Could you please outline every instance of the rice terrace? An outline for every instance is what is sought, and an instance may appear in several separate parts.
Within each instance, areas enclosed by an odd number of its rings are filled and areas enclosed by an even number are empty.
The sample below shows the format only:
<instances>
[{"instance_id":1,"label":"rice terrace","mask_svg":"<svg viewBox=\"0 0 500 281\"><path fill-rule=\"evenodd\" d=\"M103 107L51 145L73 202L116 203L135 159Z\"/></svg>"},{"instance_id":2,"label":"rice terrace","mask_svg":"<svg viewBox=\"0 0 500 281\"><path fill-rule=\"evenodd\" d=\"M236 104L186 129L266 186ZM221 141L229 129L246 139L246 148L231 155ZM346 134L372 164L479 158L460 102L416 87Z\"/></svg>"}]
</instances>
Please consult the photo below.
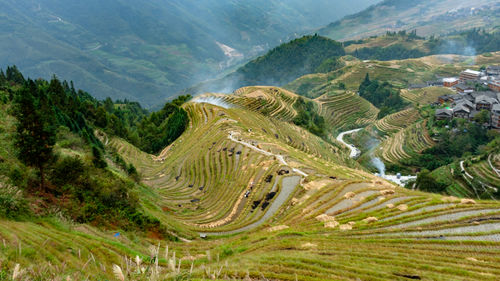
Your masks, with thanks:
<instances>
[{"instance_id":1,"label":"rice terrace","mask_svg":"<svg viewBox=\"0 0 500 281\"><path fill-rule=\"evenodd\" d=\"M55 0L46 2L0 0L0 34L6 43L0 51L0 280L445 280L500 280L500 4L492 0L455 1L441 0L353 0L349 6L341 1L146 1L107 1L87 3Z\"/></svg>"}]
</instances>

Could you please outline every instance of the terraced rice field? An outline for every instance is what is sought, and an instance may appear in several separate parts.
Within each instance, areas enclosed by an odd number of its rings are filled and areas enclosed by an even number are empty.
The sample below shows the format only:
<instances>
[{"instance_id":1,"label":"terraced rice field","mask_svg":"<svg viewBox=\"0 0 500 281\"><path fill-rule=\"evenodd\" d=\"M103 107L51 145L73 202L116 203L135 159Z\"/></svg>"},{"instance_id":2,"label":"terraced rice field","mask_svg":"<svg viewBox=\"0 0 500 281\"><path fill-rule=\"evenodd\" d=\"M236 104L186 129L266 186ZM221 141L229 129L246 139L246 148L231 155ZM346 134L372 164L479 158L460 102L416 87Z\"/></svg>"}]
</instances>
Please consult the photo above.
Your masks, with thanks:
<instances>
[{"instance_id":1,"label":"terraced rice field","mask_svg":"<svg viewBox=\"0 0 500 281\"><path fill-rule=\"evenodd\" d=\"M497 199L493 194L497 192L500 188L500 171L498 168L499 164L498 160L499 158L499 154L490 154L487 159L478 162L473 159L470 164L462 164L463 168L462 177L468 188L470 193L471 193L477 197L482 196L486 196L492 199Z\"/></svg>"},{"instance_id":2,"label":"terraced rice field","mask_svg":"<svg viewBox=\"0 0 500 281\"><path fill-rule=\"evenodd\" d=\"M420 121L409 127L400 131L392 136L385 139L380 145L376 152L377 156L384 160L385 162L396 163L403 159L411 158L413 155L433 146L434 143L430 137L426 128L424 121Z\"/></svg>"},{"instance_id":3,"label":"terraced rice field","mask_svg":"<svg viewBox=\"0 0 500 281\"><path fill-rule=\"evenodd\" d=\"M367 128L367 129L371 130L375 129L385 135L395 133L401 130L406 128L414 123L419 119L420 119L420 115L418 111L414 108L409 108L404 110L403 110L393 114L388 115L381 119L376 121L374 124Z\"/></svg>"},{"instance_id":4,"label":"terraced rice field","mask_svg":"<svg viewBox=\"0 0 500 281\"><path fill-rule=\"evenodd\" d=\"M478 178L486 184L496 188L500 188L500 177L498 169L498 164L499 154L495 155L491 155L489 160L479 162L472 165L466 168L467 172L474 177Z\"/></svg>"},{"instance_id":5,"label":"terraced rice field","mask_svg":"<svg viewBox=\"0 0 500 281\"><path fill-rule=\"evenodd\" d=\"M112 264L120 265L129 280L147 280L136 273L135 255L144 259L145 268L153 246L161 249L157 268L165 279L201 279L338 280L497 280L500 275L500 203L486 200L473 201L419 192L401 188L363 171L346 167L342 164L347 153L288 123L242 108L224 108L208 104L188 103L185 107L191 119L189 128L177 141L156 156L143 153L119 138L110 138L106 145L116 149L126 161L135 164L142 176L141 203L146 212L157 218L183 239L179 242L161 241L128 233L117 234L56 219L34 223L0 221L0 259L11 277L15 263L19 263L27 275L38 270L52 279L61 278L84 279L90 276L102 279L115 279ZM401 151L410 145L414 152L422 148L413 143L418 123L393 135L403 134ZM208 239L199 239L198 233L207 233ZM496 164L498 158L491 156Z\"/></svg>"},{"instance_id":6,"label":"terraced rice field","mask_svg":"<svg viewBox=\"0 0 500 281\"><path fill-rule=\"evenodd\" d=\"M266 87L263 86L259 87L246 87L236 90L233 94L227 95L208 95L217 97L227 103L242 107L254 111L285 121L291 121L297 114L297 113L293 106L298 97L296 94L281 88L275 87Z\"/></svg>"},{"instance_id":7,"label":"terraced rice field","mask_svg":"<svg viewBox=\"0 0 500 281\"><path fill-rule=\"evenodd\" d=\"M157 157L144 154L119 139L110 140L109 145L115 148L128 161L132 162L144 176L144 183L157 189L162 197L161 203L165 209L173 210L173 216L184 223L189 229L206 232L214 231L221 232L235 230L255 223L267 214L268 207L284 188L283 183L294 174L293 169L298 168L307 171L312 163L340 163L345 151L322 140L291 124L277 120L267 121L264 116L248 110L242 115L242 109L225 109L207 104L188 104L187 109L190 113L192 129ZM283 155L287 160L288 165L284 165L275 157L271 157L255 150L262 150L277 155ZM231 140L227 135L234 132L238 139L256 148L252 148ZM275 193L272 197L266 200L270 193Z\"/></svg>"},{"instance_id":8,"label":"terraced rice field","mask_svg":"<svg viewBox=\"0 0 500 281\"><path fill-rule=\"evenodd\" d=\"M401 96L405 99L414 104L426 105L437 101L439 96L453 94L457 93L448 88L442 87L428 87L423 89L407 90L405 89L401 90Z\"/></svg>"},{"instance_id":9,"label":"terraced rice field","mask_svg":"<svg viewBox=\"0 0 500 281\"><path fill-rule=\"evenodd\" d=\"M362 127L375 121L379 110L366 100L360 97L355 93L347 91L338 91L336 92L332 92L323 95L316 99L315 99L319 105L319 112L333 128L340 130L346 128Z\"/></svg>"}]
</instances>

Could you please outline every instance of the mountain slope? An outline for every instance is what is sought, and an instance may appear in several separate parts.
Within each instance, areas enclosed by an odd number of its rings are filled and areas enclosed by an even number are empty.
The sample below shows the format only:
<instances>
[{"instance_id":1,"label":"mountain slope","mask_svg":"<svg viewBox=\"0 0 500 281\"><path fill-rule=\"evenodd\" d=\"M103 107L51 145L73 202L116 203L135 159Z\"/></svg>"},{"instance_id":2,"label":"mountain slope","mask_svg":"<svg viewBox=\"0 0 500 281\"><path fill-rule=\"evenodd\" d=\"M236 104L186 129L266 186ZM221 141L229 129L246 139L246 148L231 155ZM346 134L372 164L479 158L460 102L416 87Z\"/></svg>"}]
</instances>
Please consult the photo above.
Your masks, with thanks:
<instances>
[{"instance_id":1,"label":"mountain slope","mask_svg":"<svg viewBox=\"0 0 500 281\"><path fill-rule=\"evenodd\" d=\"M354 6L340 1L316 1L315 5L309 5L307 1L228 1L224 2L212 0L197 1L161 0L149 1L115 0L97 1L63 1L59 0L41 1L34 0L24 1L2 0L0 15L0 61L2 65L16 65L29 76L49 78L53 73L66 80L78 81L79 85L100 98L109 96L122 99L139 100L146 106L156 105L179 90L210 77L241 60L246 60L285 40L295 37L294 32L303 32L325 24L333 18L338 18L374 2L373 0L356 0Z\"/></svg>"},{"instance_id":2,"label":"mountain slope","mask_svg":"<svg viewBox=\"0 0 500 281\"><path fill-rule=\"evenodd\" d=\"M231 92L241 87L259 85L267 85L280 86L290 82L304 75L316 72L325 60L339 57L345 54L344 50L340 43L317 35L305 36L283 44L271 50L264 55L257 58L247 63L231 73L220 79L208 81L200 84L194 87L183 90L184 93L198 94L208 92Z\"/></svg>"},{"instance_id":3,"label":"mountain slope","mask_svg":"<svg viewBox=\"0 0 500 281\"><path fill-rule=\"evenodd\" d=\"M292 93L282 90L281 95L271 97L268 89L260 87L246 88L232 98L238 106L214 105L215 100L193 101L181 104L189 116L189 123L183 135L157 155L146 154L106 129L99 128L89 113L81 117L88 126L97 129L108 166L93 169L87 178L93 178L101 174L96 169L114 178L130 181L125 170L119 167L116 159L136 167L142 177L139 182L131 183L126 198L138 198L133 207L159 222L174 241L164 239L154 231L145 233L143 229L120 228L115 217L107 219L105 227L95 221L84 223L74 220L58 207L79 199L71 197L70 190L77 190L82 197L89 193L89 186L57 185L58 177L50 177L50 188L61 191L46 198L39 190L23 190L38 178L35 172L19 164L14 144L16 119L11 115L12 95L21 86L0 76L0 137L3 144L0 148L0 211L24 199L34 200L31 208L45 201L52 202L29 217L6 217L0 212L0 278L10 280L82 280L91 279L124 280L216 279L341 280L365 279L388 280L424 279L437 280L496 280L499 273L499 202L486 200L476 201L420 192L401 188L362 170L345 166L346 149L334 146L298 127L283 120L294 114L292 102L299 98ZM56 148L63 156L94 163L89 144L80 136L61 129ZM243 107L255 91L265 91L265 99L276 104L273 118L260 110ZM96 187L101 187L103 204L116 204L114 193L105 191L110 186L121 187L120 183L103 181ZM66 104L63 113L76 104L69 98L59 104ZM94 106L86 102L76 110L88 110ZM74 212L90 208L83 204L74 206ZM391 124L404 117L391 116ZM72 176L63 169L59 176ZM40 81L41 89L52 88ZM17 172L11 172L17 166L25 168ZM124 211L119 206L109 211ZM85 96L80 92L76 103ZM141 216L133 216L138 224Z\"/></svg>"},{"instance_id":4,"label":"mountain slope","mask_svg":"<svg viewBox=\"0 0 500 281\"><path fill-rule=\"evenodd\" d=\"M490 0L475 0L471 1L461 0L426 0L422 1L400 0L386 0L378 4L374 5L359 13L348 16L338 21L334 22L318 31L319 34L337 40L346 40L366 38L370 36L383 34L387 31L410 30L417 30L418 35L438 35L447 33L453 31L482 27L488 29L496 27L500 24L500 20L499 13L500 5L498 1Z\"/></svg>"}]
</instances>

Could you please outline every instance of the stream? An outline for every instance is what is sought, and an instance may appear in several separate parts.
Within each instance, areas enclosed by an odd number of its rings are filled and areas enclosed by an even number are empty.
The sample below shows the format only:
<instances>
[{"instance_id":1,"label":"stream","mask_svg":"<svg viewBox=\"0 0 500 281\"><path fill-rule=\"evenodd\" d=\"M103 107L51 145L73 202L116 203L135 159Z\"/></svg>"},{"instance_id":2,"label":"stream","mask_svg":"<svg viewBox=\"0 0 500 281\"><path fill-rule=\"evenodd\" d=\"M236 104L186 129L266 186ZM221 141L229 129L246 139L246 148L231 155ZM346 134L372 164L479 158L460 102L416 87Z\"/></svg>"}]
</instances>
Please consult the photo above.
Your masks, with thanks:
<instances>
[{"instance_id":1,"label":"stream","mask_svg":"<svg viewBox=\"0 0 500 281\"><path fill-rule=\"evenodd\" d=\"M353 145L351 144L346 143L343 139L345 135L353 134L354 133L362 130L364 128L360 128L358 129L350 130L339 134L336 139L340 142L346 146L350 149L350 158L356 158L360 156L361 155L361 151Z\"/></svg>"},{"instance_id":2,"label":"stream","mask_svg":"<svg viewBox=\"0 0 500 281\"><path fill-rule=\"evenodd\" d=\"M385 165L381 159L372 155L371 163L380 171L376 175L380 177L404 187L407 181L414 180L418 177L414 176L402 176L401 174L393 175L387 175L385 172L386 168ZM362 128L346 131L339 134L336 139L350 149L350 158L358 158L361 154L361 150L353 145L348 143L343 140L344 136L358 132L364 129Z\"/></svg>"}]
</instances>

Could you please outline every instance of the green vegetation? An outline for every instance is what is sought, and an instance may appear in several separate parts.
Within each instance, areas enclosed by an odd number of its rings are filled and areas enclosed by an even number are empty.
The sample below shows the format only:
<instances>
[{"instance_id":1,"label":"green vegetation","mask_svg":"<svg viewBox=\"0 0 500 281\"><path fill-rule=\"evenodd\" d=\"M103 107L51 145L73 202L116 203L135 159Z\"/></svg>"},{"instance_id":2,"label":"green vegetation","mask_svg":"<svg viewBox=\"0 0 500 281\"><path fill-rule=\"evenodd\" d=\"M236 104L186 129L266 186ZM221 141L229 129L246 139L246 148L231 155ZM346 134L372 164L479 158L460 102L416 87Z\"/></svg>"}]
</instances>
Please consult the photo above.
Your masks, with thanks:
<instances>
[{"instance_id":1,"label":"green vegetation","mask_svg":"<svg viewBox=\"0 0 500 281\"><path fill-rule=\"evenodd\" d=\"M49 86L48 93L43 92L43 88L38 88L32 80L28 80L25 85L16 93L15 100L14 114L18 121L17 128L17 134L15 137L15 145L18 149L18 158L29 166L34 166L39 169L40 179L40 186L43 191L45 188L45 174L44 169L47 163L53 159L53 147L55 143L56 130L55 123L55 116L53 108L50 105L49 96L54 95L53 88L56 82Z\"/></svg>"},{"instance_id":2,"label":"green vegetation","mask_svg":"<svg viewBox=\"0 0 500 281\"><path fill-rule=\"evenodd\" d=\"M463 157L466 155L476 155L481 153L481 147L494 140L494 135L490 134L480 125L455 118L449 122L445 120L437 121L433 129L437 142L434 147L424 150L420 156L416 159L408 160L407 164L412 166L425 167L430 171L451 163L455 160Z\"/></svg>"},{"instance_id":3,"label":"green vegetation","mask_svg":"<svg viewBox=\"0 0 500 281\"><path fill-rule=\"evenodd\" d=\"M371 81L367 72L365 79L361 84L359 88L359 92L360 96L366 99L376 106L376 107L380 108L380 112L378 114L378 118L382 118L385 116L398 111L405 107L407 105L404 101L400 96L399 91L395 89L390 83L386 82L382 82L382 83L377 80Z\"/></svg>"},{"instance_id":4,"label":"green vegetation","mask_svg":"<svg viewBox=\"0 0 500 281\"><path fill-rule=\"evenodd\" d=\"M326 125L324 118L317 113L317 110L313 101L306 101L300 96L294 104L294 108L298 111L297 116L294 117L293 122L297 125L305 128L315 135L322 136L324 137L326 133L325 129Z\"/></svg>"},{"instance_id":5,"label":"green vegetation","mask_svg":"<svg viewBox=\"0 0 500 281\"><path fill-rule=\"evenodd\" d=\"M231 103L235 107L225 108L205 103L186 102L178 106L187 112L190 122L183 134L159 155L152 155L141 150L107 127L96 126L94 114L83 115L97 137L96 150L92 151L91 140L59 123L53 152L57 156L47 166L47 193L40 192L37 173L17 159L13 142L15 118L9 114L12 104L8 90L14 95L24 85L3 85L0 92L0 142L0 174L9 176L1 180L2 186L20 188L0 189L0 207L7 206L10 213L0 220L0 276L5 279L28 280L65 279L80 280L88 278L107 280L251 279L310 280L376 279L389 280L403 278L494 280L500 273L498 267L498 223L490 220L498 215L499 202L483 200L466 204L460 200L397 187L376 177L346 158L346 149L328 142L291 122L300 112L312 109L311 102L327 124L354 125L358 122L384 130L390 136L399 129L406 131L414 128L409 117L417 111L424 117L426 112L418 108L406 109L403 113L390 115L376 122L377 108L353 92L328 89L318 100L302 99L289 91L273 87L245 87L233 95L209 95ZM139 127L129 125L160 118L145 114L136 120L131 112L139 110L136 106L123 101L118 104L97 101L96 107L89 101L90 113L102 106L101 117L115 114L127 130ZM140 184L128 178L128 167L135 167L140 176ZM164 241L171 233L181 237L176 241ZM128 212L128 204L143 215ZM488 150L498 146L498 142L484 148ZM201 239L199 233L208 233L207 239ZM437 253L448 252L445 259Z\"/></svg>"},{"instance_id":6,"label":"green vegetation","mask_svg":"<svg viewBox=\"0 0 500 281\"><path fill-rule=\"evenodd\" d=\"M332 57L334 58L329 58L325 60L318 66L314 72L315 73L328 73L336 70L341 68L345 66L345 64L341 59L337 57Z\"/></svg>"},{"instance_id":7,"label":"green vegetation","mask_svg":"<svg viewBox=\"0 0 500 281\"><path fill-rule=\"evenodd\" d=\"M8 180L2 180L2 192L0 196L0 204L3 208L2 216L14 218L25 217L31 212L26 206L28 201L32 209L39 209L36 214L42 216L49 215L47 207L60 209L65 216L79 223L91 223L112 228L158 233L161 237L170 237L165 228L158 220L145 214L139 203L134 182L138 177L135 167L126 163L118 155L114 159L130 178L117 174L108 168L108 157L103 144L94 134L97 111L106 105L92 98L86 93L76 90L65 82L61 83L55 76L51 81L24 79L21 73L14 67L8 67L5 76L1 75L2 100L8 106L1 109L5 123L0 131L16 131L11 137L2 142L6 150L0 157L0 175ZM124 127L126 114L121 115L121 120L111 113L109 119L114 120L113 128ZM167 131L168 141L172 142L176 136ZM38 173L34 173L30 167L37 168ZM8 151L15 151L16 159ZM104 112L104 118L108 118L108 113ZM15 117L15 122L8 120ZM172 105L176 110L180 107ZM8 163L4 157L9 157ZM104 130L111 129L105 126Z\"/></svg>"},{"instance_id":8,"label":"green vegetation","mask_svg":"<svg viewBox=\"0 0 500 281\"><path fill-rule=\"evenodd\" d=\"M133 125L125 135L115 134L124 137L146 152L154 154L159 152L178 138L185 130L188 124L189 120L187 112L180 106L192 97L188 95L189 96L181 96L175 99L171 102L166 103L164 107L159 111L151 113L150 115L144 118L138 123ZM135 125L137 129L133 130Z\"/></svg>"},{"instance_id":9,"label":"green vegetation","mask_svg":"<svg viewBox=\"0 0 500 281\"><path fill-rule=\"evenodd\" d=\"M344 46L354 45L350 49L356 48L350 54L360 59L366 60L369 59L386 61L389 60L398 60L440 54L475 55L478 53L494 52L500 50L500 31L487 32L485 29L473 29L464 31L451 33L440 37L431 36L427 39L417 36L415 30L407 34L405 30L394 33L389 32L384 36L355 41L347 41Z\"/></svg>"},{"instance_id":10,"label":"green vegetation","mask_svg":"<svg viewBox=\"0 0 500 281\"><path fill-rule=\"evenodd\" d=\"M416 182L416 187L420 190L430 192L440 193L442 192L446 189L446 185L438 182L432 175L431 177L430 171L426 169L423 169L418 175Z\"/></svg>"},{"instance_id":11,"label":"green vegetation","mask_svg":"<svg viewBox=\"0 0 500 281\"><path fill-rule=\"evenodd\" d=\"M239 83L247 85L253 85L272 84L283 85L297 78L306 74L313 73L326 59L332 59L322 67L330 67L334 62L336 57L342 56L345 54L341 44L332 40L315 35L313 36L305 36L282 45L270 51L265 55L254 60L237 70L235 75L241 80Z\"/></svg>"},{"instance_id":12,"label":"green vegetation","mask_svg":"<svg viewBox=\"0 0 500 281\"><path fill-rule=\"evenodd\" d=\"M356 14L351 15L332 23L318 31L320 35L326 36L333 39L346 41L385 34L389 28L391 31L412 30L416 29L419 36L436 36L469 29L474 28L484 28L490 31L496 29L500 23L499 8L494 2L489 1L473 2L465 0L445 0L436 2L432 0L424 0L416 2L409 0L396 1L394 0L384 0ZM454 6L457 9L449 9Z\"/></svg>"},{"instance_id":13,"label":"green vegetation","mask_svg":"<svg viewBox=\"0 0 500 281\"><path fill-rule=\"evenodd\" d=\"M198 85L183 92L200 93L218 91L230 89L235 89L246 86L261 85L265 85L282 86L304 75L319 72L323 72L340 68L344 64L338 59L345 54L342 44L327 38L316 35L307 35L283 44L271 50L264 55L249 62L232 73L223 78Z\"/></svg>"}]
</instances>

